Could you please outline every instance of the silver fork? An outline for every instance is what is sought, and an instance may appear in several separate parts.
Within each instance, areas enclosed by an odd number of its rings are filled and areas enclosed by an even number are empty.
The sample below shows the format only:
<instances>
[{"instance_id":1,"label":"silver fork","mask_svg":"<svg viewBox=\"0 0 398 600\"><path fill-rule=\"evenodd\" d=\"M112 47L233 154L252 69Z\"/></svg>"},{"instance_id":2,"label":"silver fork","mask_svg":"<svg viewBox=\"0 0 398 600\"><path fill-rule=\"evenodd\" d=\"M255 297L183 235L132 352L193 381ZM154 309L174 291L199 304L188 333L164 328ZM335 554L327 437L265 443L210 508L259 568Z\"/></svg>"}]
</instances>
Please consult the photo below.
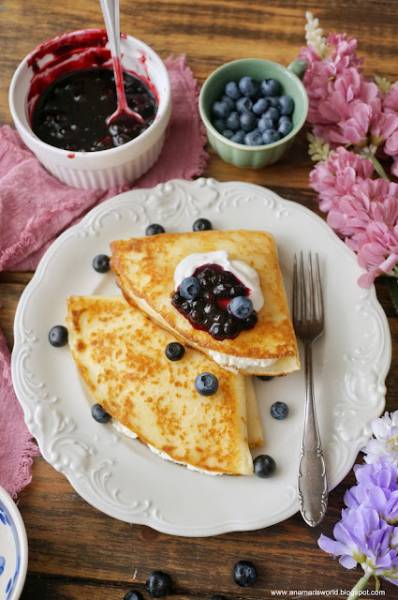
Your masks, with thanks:
<instances>
[{"instance_id":1,"label":"silver fork","mask_svg":"<svg viewBox=\"0 0 398 600\"><path fill-rule=\"evenodd\" d=\"M315 404L313 382L312 344L324 331L324 306L318 253L316 256L315 265L310 251L308 258L308 265L304 262L303 252L300 252L299 260L295 254L293 281L293 319L296 335L303 342L305 354L305 373L306 393L304 425L298 479L298 491L300 510L304 520L309 525L313 527L320 523L326 511L328 494L325 464L317 422Z\"/></svg>"}]
</instances>

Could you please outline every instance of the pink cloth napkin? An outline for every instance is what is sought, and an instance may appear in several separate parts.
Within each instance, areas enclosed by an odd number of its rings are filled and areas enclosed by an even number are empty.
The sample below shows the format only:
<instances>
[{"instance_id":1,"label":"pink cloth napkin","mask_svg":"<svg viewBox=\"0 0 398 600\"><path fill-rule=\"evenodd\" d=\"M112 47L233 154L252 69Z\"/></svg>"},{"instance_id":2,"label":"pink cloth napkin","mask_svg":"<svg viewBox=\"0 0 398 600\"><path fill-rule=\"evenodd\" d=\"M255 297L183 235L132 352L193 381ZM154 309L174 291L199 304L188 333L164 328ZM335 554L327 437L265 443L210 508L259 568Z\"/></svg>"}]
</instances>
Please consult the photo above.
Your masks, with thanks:
<instances>
[{"instance_id":1,"label":"pink cloth napkin","mask_svg":"<svg viewBox=\"0 0 398 600\"><path fill-rule=\"evenodd\" d=\"M0 270L33 270L44 252L58 234L77 221L91 208L106 199L128 188L116 188L108 191L94 190L77 190L59 182L44 169L32 153L26 148L16 132L5 124L0 129ZM205 136L197 110L198 87L184 56L167 58L166 63L171 81L173 109L165 144L157 164L132 187L151 187L161 182L176 178L190 179L201 174L206 164L207 154L204 148ZM31 481L31 467L33 456L39 452L24 424L22 411L13 391L10 372L10 356L3 336L0 331L0 482L14 497Z\"/></svg>"}]
</instances>

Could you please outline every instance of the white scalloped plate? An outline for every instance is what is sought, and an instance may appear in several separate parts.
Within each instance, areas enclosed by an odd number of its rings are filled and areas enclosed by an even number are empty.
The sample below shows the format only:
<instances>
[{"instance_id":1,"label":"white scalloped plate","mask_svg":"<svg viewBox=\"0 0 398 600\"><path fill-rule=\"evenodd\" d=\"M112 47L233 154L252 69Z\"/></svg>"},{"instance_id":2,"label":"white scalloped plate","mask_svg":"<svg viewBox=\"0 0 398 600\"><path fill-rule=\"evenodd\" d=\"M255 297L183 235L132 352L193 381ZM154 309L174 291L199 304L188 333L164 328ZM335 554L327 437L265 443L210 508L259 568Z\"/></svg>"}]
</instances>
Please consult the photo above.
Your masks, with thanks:
<instances>
[{"instance_id":1,"label":"white scalloped plate","mask_svg":"<svg viewBox=\"0 0 398 600\"><path fill-rule=\"evenodd\" d=\"M298 249L312 249L320 253L325 282L326 314L326 333L315 347L316 395L320 428L327 461L329 488L336 486L351 468L364 441L368 422L382 412L385 402L385 378L390 364L391 342L386 317L376 298L374 288L363 290L355 284L360 272L354 255L314 213L261 187L239 182L222 183L203 178L193 182L175 180L150 190L131 191L111 199L93 210L78 224L61 235L46 253L20 300L15 321L15 345L12 358L13 381L29 428L46 460L65 475L81 496L104 513L128 522L146 524L160 531L184 536L207 536L235 530L247 530L261 528L286 519L298 510L296 483L304 401L304 378L301 372L267 382L256 381L256 390L261 405L266 442L261 452L272 454L278 465L276 474L268 480L251 477L212 477L192 472L182 467L162 460L137 441L120 436L110 425L103 426L92 420L86 395L67 347L56 349L48 345L47 336L50 326L64 322L66 297L73 294L119 294L111 273L100 275L92 269L91 262L96 253L107 253L110 240L142 235L149 222L161 222L168 231L190 231L194 218L207 216L218 229L246 228L270 230L276 237L287 291L290 297L293 255ZM277 400L286 401L291 409L286 421L276 421L269 416L269 406Z\"/></svg>"}]
</instances>

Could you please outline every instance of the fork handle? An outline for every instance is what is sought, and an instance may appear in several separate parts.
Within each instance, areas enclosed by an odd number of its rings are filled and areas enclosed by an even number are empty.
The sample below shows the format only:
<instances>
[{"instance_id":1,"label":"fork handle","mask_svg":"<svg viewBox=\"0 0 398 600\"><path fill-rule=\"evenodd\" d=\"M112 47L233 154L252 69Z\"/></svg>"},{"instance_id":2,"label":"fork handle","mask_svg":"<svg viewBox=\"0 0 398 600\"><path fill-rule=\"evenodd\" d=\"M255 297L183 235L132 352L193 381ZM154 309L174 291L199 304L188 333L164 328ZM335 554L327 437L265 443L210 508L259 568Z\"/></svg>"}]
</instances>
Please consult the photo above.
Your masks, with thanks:
<instances>
[{"instance_id":1,"label":"fork handle","mask_svg":"<svg viewBox=\"0 0 398 600\"><path fill-rule=\"evenodd\" d=\"M305 522L312 527L320 523L323 518L327 508L328 491L324 457L318 429L315 406L313 383L312 343L305 343L305 371L306 393L304 425L298 479L298 493L300 510Z\"/></svg>"}]
</instances>

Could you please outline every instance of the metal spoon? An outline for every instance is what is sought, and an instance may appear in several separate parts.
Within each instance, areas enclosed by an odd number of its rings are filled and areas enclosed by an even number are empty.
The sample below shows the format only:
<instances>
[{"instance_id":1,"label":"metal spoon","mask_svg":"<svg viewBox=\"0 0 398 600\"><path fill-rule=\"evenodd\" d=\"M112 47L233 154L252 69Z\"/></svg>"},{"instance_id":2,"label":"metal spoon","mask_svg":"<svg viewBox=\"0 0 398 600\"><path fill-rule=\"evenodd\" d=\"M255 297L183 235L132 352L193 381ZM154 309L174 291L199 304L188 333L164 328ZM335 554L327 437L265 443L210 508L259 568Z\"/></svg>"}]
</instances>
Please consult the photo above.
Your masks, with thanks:
<instances>
[{"instance_id":1,"label":"metal spoon","mask_svg":"<svg viewBox=\"0 0 398 600\"><path fill-rule=\"evenodd\" d=\"M126 98L124 86L123 75L120 52L120 17L119 0L100 0L100 3L106 29L112 58L117 96L117 107L115 112L107 118L106 123L109 125L121 119L131 118L140 123L144 122L143 117L137 112L132 110L128 105Z\"/></svg>"}]
</instances>

